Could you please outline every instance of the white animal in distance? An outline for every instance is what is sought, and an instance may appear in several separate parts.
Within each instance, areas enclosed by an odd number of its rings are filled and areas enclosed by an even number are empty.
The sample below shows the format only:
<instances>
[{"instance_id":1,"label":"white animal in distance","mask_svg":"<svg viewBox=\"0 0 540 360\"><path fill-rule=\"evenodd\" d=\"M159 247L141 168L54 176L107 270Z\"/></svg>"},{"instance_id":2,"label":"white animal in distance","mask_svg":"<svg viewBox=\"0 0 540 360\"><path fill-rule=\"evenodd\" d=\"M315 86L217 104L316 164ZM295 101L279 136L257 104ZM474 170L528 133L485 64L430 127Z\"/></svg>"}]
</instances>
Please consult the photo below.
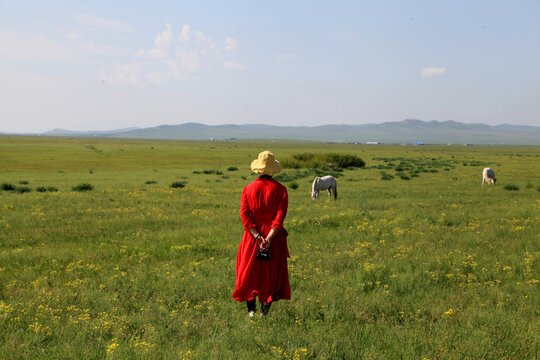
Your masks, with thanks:
<instances>
[{"instance_id":1,"label":"white animal in distance","mask_svg":"<svg viewBox=\"0 0 540 360\"><path fill-rule=\"evenodd\" d=\"M316 177L313 182L311 195L313 200L317 200L319 197L319 190L328 190L329 199L332 195L333 192L334 199L337 199L337 180L332 176L328 175L321 177Z\"/></svg>"},{"instance_id":2,"label":"white animal in distance","mask_svg":"<svg viewBox=\"0 0 540 360\"><path fill-rule=\"evenodd\" d=\"M492 168L484 168L483 170L482 177L483 177L482 181L482 185L483 187L484 183L490 184L494 184L496 183L496 179L495 174Z\"/></svg>"}]
</instances>

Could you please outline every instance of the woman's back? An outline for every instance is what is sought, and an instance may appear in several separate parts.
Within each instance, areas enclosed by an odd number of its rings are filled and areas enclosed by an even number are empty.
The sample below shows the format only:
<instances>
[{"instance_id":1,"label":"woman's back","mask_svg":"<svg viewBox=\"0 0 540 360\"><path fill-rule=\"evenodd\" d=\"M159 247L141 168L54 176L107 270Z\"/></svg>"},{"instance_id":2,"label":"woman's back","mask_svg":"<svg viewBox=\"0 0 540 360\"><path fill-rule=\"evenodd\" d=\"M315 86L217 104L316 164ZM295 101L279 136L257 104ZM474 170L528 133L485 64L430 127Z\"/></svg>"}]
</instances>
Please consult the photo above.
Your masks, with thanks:
<instances>
[{"instance_id":1,"label":"woman's back","mask_svg":"<svg viewBox=\"0 0 540 360\"><path fill-rule=\"evenodd\" d=\"M281 184L269 177L270 178L259 178L244 188L245 203L248 207L252 217L255 222L261 221L265 222L274 220L280 206L281 201L286 197L286 188Z\"/></svg>"}]
</instances>

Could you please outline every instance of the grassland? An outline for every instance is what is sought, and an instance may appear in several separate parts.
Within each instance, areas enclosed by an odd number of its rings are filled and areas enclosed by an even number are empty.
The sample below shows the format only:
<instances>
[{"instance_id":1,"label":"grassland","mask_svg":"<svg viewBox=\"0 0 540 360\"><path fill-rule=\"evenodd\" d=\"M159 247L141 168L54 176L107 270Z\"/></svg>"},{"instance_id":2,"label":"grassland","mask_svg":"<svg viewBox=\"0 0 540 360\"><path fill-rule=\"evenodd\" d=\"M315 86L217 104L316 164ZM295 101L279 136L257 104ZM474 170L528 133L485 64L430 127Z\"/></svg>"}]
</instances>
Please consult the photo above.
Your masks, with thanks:
<instances>
[{"instance_id":1,"label":"grassland","mask_svg":"<svg viewBox=\"0 0 540 360\"><path fill-rule=\"evenodd\" d=\"M60 138L0 137L0 183L29 187L32 192L0 191L0 359L75 359L98 358L123 359L275 359L398 359L534 359L539 355L540 313L540 147L372 146L302 142L191 142ZM289 212L286 221L291 256L289 264L293 300L275 303L268 317L249 320L244 305L232 300L236 254L242 231L238 210L241 191L255 177L249 170L250 161L267 148L281 160L303 152L358 155L368 164L365 168L340 172L338 201L309 199L311 178L299 176L299 170L288 170ZM497 186L480 187L482 166L493 166L498 178ZM91 183L93 191L73 191L74 186ZM55 188L59 191L35 191L36 187ZM520 190L504 190L509 183ZM394 178L382 180L383 171Z\"/></svg>"}]
</instances>

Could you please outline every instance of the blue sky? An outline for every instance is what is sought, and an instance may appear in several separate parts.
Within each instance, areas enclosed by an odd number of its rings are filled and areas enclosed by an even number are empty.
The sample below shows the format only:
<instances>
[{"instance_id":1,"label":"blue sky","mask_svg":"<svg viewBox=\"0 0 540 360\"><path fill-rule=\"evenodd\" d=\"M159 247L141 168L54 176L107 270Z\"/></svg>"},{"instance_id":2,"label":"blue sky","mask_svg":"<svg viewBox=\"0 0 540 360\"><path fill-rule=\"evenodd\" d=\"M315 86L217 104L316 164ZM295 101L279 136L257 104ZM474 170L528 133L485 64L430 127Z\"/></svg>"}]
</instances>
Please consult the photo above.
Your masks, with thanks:
<instances>
[{"instance_id":1,"label":"blue sky","mask_svg":"<svg viewBox=\"0 0 540 360\"><path fill-rule=\"evenodd\" d=\"M468 123L540 125L540 1L534 1L289 1L169 1L50 1L0 0L0 132L34 132L60 128L83 130L102 130L195 122L210 124L233 124L260 123L282 125L304 125L377 123L414 118L424 120L454 120Z\"/></svg>"}]
</instances>

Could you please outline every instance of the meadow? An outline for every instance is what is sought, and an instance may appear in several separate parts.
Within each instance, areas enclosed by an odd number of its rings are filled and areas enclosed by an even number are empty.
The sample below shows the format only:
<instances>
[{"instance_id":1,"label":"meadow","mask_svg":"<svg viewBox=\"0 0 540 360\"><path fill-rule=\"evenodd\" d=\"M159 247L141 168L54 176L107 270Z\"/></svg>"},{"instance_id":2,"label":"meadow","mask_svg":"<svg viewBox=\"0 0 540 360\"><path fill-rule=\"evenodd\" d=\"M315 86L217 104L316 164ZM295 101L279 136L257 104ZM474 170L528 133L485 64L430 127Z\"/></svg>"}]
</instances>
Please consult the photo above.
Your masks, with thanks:
<instances>
[{"instance_id":1,"label":"meadow","mask_svg":"<svg viewBox=\"0 0 540 360\"><path fill-rule=\"evenodd\" d=\"M85 138L5 137L0 137L0 209L0 359L431 359L535 359L540 352L540 147L482 146L406 146L335 144L285 141L158 141ZM238 213L242 188L256 178L248 166L261 150L272 150L278 160L292 159L294 155L333 153L360 157L367 165L361 168L338 169L338 200L330 200L324 192L316 202L309 197L313 175L308 169L285 169L281 178L289 193L289 211L284 225L289 233L291 300L276 302L267 316L249 320L245 305L233 300L236 254L243 230ZM481 186L482 167L492 166L499 182L494 186Z\"/></svg>"}]
</instances>

